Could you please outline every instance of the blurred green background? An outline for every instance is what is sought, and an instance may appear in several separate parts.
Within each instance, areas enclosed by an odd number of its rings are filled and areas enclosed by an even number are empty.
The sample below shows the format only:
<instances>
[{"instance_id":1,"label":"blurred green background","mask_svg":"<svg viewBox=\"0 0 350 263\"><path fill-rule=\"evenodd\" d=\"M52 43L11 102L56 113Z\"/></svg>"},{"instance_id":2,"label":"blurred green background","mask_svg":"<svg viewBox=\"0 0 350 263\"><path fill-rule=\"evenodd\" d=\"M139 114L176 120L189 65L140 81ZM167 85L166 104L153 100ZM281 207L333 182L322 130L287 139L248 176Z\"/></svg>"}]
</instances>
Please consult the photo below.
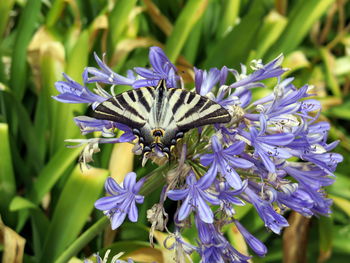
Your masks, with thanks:
<instances>
[{"instance_id":1,"label":"blurred green background","mask_svg":"<svg viewBox=\"0 0 350 263\"><path fill-rule=\"evenodd\" d=\"M140 177L154 170L152 164L141 169L139 157L133 158L130 144L105 145L95 157L94 168L82 173L76 162L82 148L67 149L63 139L83 138L73 121L73 117L87 113L87 105L61 104L50 97L57 94L53 84L62 78L62 71L81 83L81 75L85 66L96 66L93 56L94 51L100 56L106 52L105 61L117 72L124 75L127 69L148 65L148 47L155 45L161 46L180 70L182 76L189 87L193 86L193 66L204 68L227 66L236 68L252 60L262 58L265 63L282 53L286 56L283 65L291 70L284 75L294 75L296 87L307 83L315 86L316 95L323 105L322 119L333 123L329 139L342 141L335 151L344 154L344 161L338 168L336 182L326 190L334 201L332 217L306 219L294 213L287 213L291 226L280 236L268 232L255 212L248 206L239 210L237 216L250 231L267 245L269 252L265 258L253 257L252 262L347 262L350 255L350 131L350 3L345 0L176 0L0 0L0 210L1 214L0 237L0 251L4 262L80 262L99 250L103 255L106 248L112 248L111 256L122 251L140 262L171 262L172 254L163 248L164 233L156 233L157 244L154 249L149 247L146 210L158 201L162 181L154 180L148 186L148 195L140 210L139 222L135 224L127 223L116 231L111 231L101 213L93 208L94 201L103 194L103 182L109 174L120 182L127 171L135 170ZM225 234L238 250L250 254L242 238L232 225L225 227ZM253 96L262 97L269 90L257 90ZM191 230L184 234L191 241L194 235ZM117 91L122 93L127 87L119 87Z\"/></svg>"}]
</instances>

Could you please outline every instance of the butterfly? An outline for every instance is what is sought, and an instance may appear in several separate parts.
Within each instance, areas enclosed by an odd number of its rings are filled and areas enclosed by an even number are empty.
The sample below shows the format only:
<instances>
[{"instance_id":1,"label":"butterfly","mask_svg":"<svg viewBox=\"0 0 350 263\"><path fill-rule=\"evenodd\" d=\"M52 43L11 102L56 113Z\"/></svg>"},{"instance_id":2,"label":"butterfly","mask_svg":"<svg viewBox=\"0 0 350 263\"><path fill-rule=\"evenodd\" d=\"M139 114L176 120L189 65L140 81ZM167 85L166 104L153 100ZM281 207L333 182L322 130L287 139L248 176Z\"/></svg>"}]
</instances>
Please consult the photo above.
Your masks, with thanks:
<instances>
[{"instance_id":1,"label":"butterfly","mask_svg":"<svg viewBox=\"0 0 350 263\"><path fill-rule=\"evenodd\" d=\"M149 86L127 91L113 97L99 104L95 109L93 113L93 117L99 119L108 120L126 125L131 128L134 135L138 137L138 141L142 149L142 154L144 158L157 147L169 158L172 147L176 145L177 141L183 137L185 132L191 129L210 124L230 122L231 117L228 111L219 104L207 98L196 93L179 88L166 88L166 80L160 80L156 87Z\"/></svg>"}]
</instances>

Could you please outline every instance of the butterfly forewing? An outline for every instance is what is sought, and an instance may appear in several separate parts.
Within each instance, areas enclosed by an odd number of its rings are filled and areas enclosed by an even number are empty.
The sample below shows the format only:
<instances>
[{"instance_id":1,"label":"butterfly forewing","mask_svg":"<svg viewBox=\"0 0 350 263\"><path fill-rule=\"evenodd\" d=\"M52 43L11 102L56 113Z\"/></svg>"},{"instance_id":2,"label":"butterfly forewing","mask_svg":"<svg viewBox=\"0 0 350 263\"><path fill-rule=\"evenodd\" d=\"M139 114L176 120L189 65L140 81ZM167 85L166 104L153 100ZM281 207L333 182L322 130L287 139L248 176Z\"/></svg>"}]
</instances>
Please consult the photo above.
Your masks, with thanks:
<instances>
[{"instance_id":1,"label":"butterfly forewing","mask_svg":"<svg viewBox=\"0 0 350 263\"><path fill-rule=\"evenodd\" d=\"M105 101L98 105L95 110L93 116L98 119L105 119L124 124L132 128L139 128L143 126L148 122L150 111L153 105L153 101L155 96L155 89L152 87L144 87L132 90L124 92Z\"/></svg>"},{"instance_id":2,"label":"butterfly forewing","mask_svg":"<svg viewBox=\"0 0 350 263\"><path fill-rule=\"evenodd\" d=\"M219 123L224 123L229 122L231 118L227 110L220 105L214 102L207 98L193 92L188 91L181 89L170 89L168 94L169 108L171 108L176 124L179 130L184 131L194 128L210 124Z\"/></svg>"}]
</instances>

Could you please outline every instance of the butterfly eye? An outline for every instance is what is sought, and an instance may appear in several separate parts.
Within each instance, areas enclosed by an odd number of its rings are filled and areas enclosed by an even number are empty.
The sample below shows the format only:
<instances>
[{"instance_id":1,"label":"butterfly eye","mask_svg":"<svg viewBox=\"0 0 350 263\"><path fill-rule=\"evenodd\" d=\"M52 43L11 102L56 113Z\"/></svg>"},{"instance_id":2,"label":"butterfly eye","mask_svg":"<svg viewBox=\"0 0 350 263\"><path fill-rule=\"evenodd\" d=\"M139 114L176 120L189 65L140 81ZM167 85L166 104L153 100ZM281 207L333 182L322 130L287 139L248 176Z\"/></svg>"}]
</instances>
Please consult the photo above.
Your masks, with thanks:
<instances>
[{"instance_id":1,"label":"butterfly eye","mask_svg":"<svg viewBox=\"0 0 350 263\"><path fill-rule=\"evenodd\" d=\"M176 135L176 139L178 139L183 138L184 134L183 132L178 132Z\"/></svg>"},{"instance_id":2,"label":"butterfly eye","mask_svg":"<svg viewBox=\"0 0 350 263\"><path fill-rule=\"evenodd\" d=\"M175 145L176 143L176 139L172 139L171 142L172 145Z\"/></svg>"}]
</instances>

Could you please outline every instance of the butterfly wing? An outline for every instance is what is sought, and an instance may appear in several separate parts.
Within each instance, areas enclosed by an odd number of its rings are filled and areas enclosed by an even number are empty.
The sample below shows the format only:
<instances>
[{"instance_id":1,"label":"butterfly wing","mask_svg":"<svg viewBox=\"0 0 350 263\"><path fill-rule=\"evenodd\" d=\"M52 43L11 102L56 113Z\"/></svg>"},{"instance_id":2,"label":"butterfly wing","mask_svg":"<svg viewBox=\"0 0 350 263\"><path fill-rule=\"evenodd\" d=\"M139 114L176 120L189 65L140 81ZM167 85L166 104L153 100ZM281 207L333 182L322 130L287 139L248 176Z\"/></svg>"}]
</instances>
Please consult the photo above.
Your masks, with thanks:
<instances>
[{"instance_id":1,"label":"butterfly wing","mask_svg":"<svg viewBox=\"0 0 350 263\"><path fill-rule=\"evenodd\" d=\"M94 118L108 120L127 125L131 128L140 128L144 126L148 121L150 112L153 102L155 95L155 89L152 87L143 87L141 88L132 90L124 92L105 101L98 105L95 109L93 115Z\"/></svg>"},{"instance_id":2,"label":"butterfly wing","mask_svg":"<svg viewBox=\"0 0 350 263\"><path fill-rule=\"evenodd\" d=\"M210 124L219 123L226 123L230 121L231 117L228 111L219 104L213 101L208 98L192 92L181 89L169 89L168 95L168 99L171 110L172 110L173 116L179 131L186 131L198 127Z\"/></svg>"}]
</instances>

